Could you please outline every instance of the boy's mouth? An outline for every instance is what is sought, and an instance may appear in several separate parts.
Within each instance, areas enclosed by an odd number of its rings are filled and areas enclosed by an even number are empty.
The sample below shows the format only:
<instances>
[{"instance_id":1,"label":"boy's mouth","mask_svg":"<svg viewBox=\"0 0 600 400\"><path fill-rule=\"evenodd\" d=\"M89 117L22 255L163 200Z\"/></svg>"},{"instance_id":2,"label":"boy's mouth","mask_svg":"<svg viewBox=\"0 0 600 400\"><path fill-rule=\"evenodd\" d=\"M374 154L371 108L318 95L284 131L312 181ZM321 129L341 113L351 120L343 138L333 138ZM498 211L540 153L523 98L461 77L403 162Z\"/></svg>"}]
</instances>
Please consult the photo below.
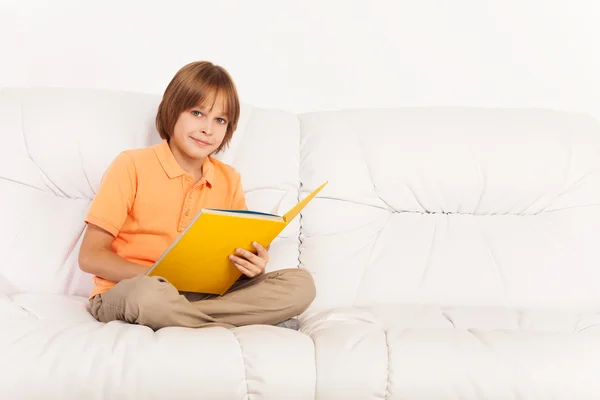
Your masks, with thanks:
<instances>
[{"instance_id":1,"label":"boy's mouth","mask_svg":"<svg viewBox=\"0 0 600 400\"><path fill-rule=\"evenodd\" d=\"M190 137L196 144L202 147L207 147L211 145L212 144L208 142L203 140L192 137Z\"/></svg>"}]
</instances>

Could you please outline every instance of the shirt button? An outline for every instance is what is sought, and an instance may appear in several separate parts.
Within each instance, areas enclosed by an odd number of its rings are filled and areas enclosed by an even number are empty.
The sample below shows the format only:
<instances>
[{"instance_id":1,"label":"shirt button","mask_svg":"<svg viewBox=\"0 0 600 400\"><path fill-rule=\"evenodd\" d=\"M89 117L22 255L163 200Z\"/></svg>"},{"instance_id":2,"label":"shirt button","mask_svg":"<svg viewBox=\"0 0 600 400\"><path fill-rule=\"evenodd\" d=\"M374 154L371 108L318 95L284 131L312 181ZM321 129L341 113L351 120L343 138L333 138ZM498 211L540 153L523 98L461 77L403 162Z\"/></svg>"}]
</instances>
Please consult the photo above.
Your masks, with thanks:
<instances>
[{"instance_id":1,"label":"shirt button","mask_svg":"<svg viewBox=\"0 0 600 400\"><path fill-rule=\"evenodd\" d=\"M189 175L186 175L185 178L188 182L189 181L192 179Z\"/></svg>"},{"instance_id":2,"label":"shirt button","mask_svg":"<svg viewBox=\"0 0 600 400\"><path fill-rule=\"evenodd\" d=\"M193 195L191 192L189 195L189 199L192 199Z\"/></svg>"},{"instance_id":3,"label":"shirt button","mask_svg":"<svg viewBox=\"0 0 600 400\"><path fill-rule=\"evenodd\" d=\"M185 216L189 216L190 214L190 210L188 209L187 211L186 209Z\"/></svg>"}]
</instances>

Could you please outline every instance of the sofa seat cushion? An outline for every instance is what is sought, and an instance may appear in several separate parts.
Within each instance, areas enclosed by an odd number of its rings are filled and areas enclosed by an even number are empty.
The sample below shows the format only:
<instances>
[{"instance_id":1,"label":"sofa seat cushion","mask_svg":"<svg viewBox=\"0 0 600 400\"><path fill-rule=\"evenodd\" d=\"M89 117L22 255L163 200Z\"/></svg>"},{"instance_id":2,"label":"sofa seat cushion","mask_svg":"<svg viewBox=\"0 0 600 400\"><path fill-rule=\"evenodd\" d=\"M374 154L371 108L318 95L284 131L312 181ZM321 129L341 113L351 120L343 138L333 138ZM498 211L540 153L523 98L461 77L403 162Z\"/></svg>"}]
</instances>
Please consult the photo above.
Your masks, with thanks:
<instances>
[{"instance_id":1,"label":"sofa seat cushion","mask_svg":"<svg viewBox=\"0 0 600 400\"><path fill-rule=\"evenodd\" d=\"M317 371L317 398L365 399L370 398L393 399L415 398L432 399L471 399L494 398L510 399L535 398L574 399L592 398L600 392L600 321L600 313L574 313L557 311L467 307L446 308L424 305L386 304L362 308L338 308L313 315L304 321L303 331L312 337L315 344Z\"/></svg>"},{"instance_id":2,"label":"sofa seat cushion","mask_svg":"<svg viewBox=\"0 0 600 400\"><path fill-rule=\"evenodd\" d=\"M247 398L275 399L290 398L305 399L314 397L315 383L314 346L309 336L297 331L270 326L259 325L236 328L230 330L218 327L201 329L167 328L154 332L149 328L117 321L105 324L96 321L89 313L86 297L21 294L10 296L0 294L0 398L4 399L53 397L62 399L203 398L236 399Z\"/></svg>"}]
</instances>

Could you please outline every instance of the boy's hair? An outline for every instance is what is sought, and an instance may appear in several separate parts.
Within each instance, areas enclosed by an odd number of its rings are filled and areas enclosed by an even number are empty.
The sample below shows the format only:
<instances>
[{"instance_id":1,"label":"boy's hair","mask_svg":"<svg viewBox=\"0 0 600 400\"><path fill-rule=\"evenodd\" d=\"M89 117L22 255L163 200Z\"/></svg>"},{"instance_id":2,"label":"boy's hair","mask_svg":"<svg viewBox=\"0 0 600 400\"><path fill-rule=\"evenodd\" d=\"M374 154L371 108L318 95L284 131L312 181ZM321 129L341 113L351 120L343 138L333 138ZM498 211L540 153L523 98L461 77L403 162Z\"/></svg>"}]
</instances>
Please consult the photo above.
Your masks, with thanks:
<instances>
[{"instance_id":1,"label":"boy's hair","mask_svg":"<svg viewBox=\"0 0 600 400\"><path fill-rule=\"evenodd\" d=\"M181 113L199 105L205 105L208 101L212 101L211 108L219 95L223 96L227 122L227 129L222 143L216 151L218 153L228 145L237 126L240 112L240 105L236 87L229 73L223 68L206 61L189 63L180 69L172 79L165 91L158 109L156 119L156 127L162 139L169 140L173 132L176 121Z\"/></svg>"}]
</instances>

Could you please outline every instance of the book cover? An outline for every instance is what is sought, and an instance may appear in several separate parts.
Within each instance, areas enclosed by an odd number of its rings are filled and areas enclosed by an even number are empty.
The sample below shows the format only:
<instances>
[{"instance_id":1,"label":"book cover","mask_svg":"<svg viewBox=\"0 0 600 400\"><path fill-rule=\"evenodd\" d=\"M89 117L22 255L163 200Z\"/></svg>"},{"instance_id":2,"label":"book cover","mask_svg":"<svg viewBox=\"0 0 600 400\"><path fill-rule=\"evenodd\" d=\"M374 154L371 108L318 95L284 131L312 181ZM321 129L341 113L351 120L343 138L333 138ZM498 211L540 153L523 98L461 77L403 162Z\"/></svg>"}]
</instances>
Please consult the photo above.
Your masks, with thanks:
<instances>
[{"instance_id":1,"label":"book cover","mask_svg":"<svg viewBox=\"0 0 600 400\"><path fill-rule=\"evenodd\" d=\"M252 242L256 241L266 248L316 195L329 182L325 182L282 216L254 211L203 208L186 228L161 256L147 273L148 276L160 276L166 279L180 291L205 293L223 295L242 274L227 257L235 252L235 248L242 248L255 253Z\"/></svg>"}]
</instances>

